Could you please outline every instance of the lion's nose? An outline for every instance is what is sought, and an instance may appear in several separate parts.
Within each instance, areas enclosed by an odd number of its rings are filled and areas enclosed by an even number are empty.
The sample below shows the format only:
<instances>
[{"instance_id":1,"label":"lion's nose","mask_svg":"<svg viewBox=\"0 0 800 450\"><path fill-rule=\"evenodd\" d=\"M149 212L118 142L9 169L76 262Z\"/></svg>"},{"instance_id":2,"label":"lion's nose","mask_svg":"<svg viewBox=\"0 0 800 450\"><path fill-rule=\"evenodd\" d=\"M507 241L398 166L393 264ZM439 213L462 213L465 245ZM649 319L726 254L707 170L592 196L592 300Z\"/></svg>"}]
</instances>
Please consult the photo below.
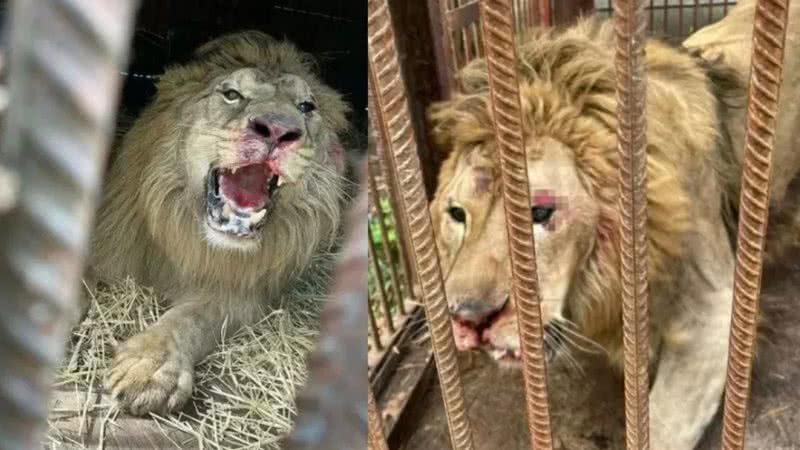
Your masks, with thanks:
<instances>
[{"instance_id":1,"label":"lion's nose","mask_svg":"<svg viewBox=\"0 0 800 450\"><path fill-rule=\"evenodd\" d=\"M274 146L278 148L289 146L302 138L303 132L299 127L295 126L287 119L272 115L264 115L266 116L257 117L250 120L250 128L265 139Z\"/></svg>"},{"instance_id":2,"label":"lion's nose","mask_svg":"<svg viewBox=\"0 0 800 450\"><path fill-rule=\"evenodd\" d=\"M497 309L483 302L475 300L469 300L460 303L451 309L451 313L452 319L461 323L469 325L473 327L477 327L487 321L488 318L493 314L497 312Z\"/></svg>"}]
</instances>

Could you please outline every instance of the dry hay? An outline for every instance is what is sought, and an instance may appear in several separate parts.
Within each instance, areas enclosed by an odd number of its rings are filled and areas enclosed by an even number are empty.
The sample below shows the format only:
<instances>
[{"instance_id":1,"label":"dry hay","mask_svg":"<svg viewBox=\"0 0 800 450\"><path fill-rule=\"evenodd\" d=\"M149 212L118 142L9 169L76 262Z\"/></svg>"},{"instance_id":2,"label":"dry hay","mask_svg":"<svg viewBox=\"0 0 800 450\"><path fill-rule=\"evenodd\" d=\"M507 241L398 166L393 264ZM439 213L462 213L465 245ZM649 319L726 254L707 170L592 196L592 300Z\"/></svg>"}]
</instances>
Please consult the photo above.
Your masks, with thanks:
<instances>
[{"instance_id":1,"label":"dry hay","mask_svg":"<svg viewBox=\"0 0 800 450\"><path fill-rule=\"evenodd\" d=\"M242 329L220 346L197 367L192 403L181 414L162 417L153 415L148 424L158 435L156 441L169 443L177 448L229 449L238 448L278 448L278 440L290 429L295 413L294 397L296 390L305 382L307 374L305 359L314 342L322 298L318 284L298 287L256 325ZM101 395L103 375L111 362L114 346L155 322L166 309L164 304L149 290L128 279L112 285L104 285L91 295L92 303L85 319L76 328L56 380L56 390L61 392L53 402L50 416L47 448L110 448L108 434L123 431L128 417L119 411L108 396Z\"/></svg>"}]
</instances>

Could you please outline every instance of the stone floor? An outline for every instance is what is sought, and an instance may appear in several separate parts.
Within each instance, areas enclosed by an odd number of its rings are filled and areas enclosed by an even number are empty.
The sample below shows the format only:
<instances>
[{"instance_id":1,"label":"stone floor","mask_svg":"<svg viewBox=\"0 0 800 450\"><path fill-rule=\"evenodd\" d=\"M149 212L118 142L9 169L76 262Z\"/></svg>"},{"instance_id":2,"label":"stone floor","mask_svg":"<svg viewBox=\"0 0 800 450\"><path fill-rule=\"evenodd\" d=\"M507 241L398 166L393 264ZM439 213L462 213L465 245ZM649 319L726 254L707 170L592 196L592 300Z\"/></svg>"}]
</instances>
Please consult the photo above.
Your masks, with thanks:
<instances>
[{"instance_id":1,"label":"stone floor","mask_svg":"<svg viewBox=\"0 0 800 450\"><path fill-rule=\"evenodd\" d=\"M759 353L755 365L746 441L746 448L777 450L800 449L800 325L800 294L800 251L785 266L767 269L763 283L762 309L767 326L763 327L759 341ZM584 358L581 362L583 374L562 364L553 365L549 374L551 415L556 449L574 450L624 449L624 421L622 397L622 379L614 377L601 360ZM463 380L476 448L498 450L529 449L529 444L521 372L500 368L480 354L466 354L461 357ZM450 449L445 419L438 386L433 383L423 405L418 410L423 412L415 432L409 438L404 448L408 450ZM718 413L697 450L719 449L721 421Z\"/></svg>"}]
</instances>

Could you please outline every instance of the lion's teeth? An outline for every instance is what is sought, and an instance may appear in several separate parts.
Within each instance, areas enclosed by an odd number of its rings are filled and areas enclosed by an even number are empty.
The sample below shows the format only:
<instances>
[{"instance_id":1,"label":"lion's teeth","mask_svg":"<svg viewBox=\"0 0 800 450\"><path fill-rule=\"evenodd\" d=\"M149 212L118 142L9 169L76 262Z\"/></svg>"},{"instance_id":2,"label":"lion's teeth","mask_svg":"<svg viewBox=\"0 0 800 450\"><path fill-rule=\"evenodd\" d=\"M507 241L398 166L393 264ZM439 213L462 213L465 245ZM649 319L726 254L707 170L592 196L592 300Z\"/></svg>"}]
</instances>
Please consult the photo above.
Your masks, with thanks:
<instances>
[{"instance_id":1,"label":"lion's teeth","mask_svg":"<svg viewBox=\"0 0 800 450\"><path fill-rule=\"evenodd\" d=\"M266 209L262 209L261 211L251 214L251 223L257 223L259 222L263 219L266 214Z\"/></svg>"},{"instance_id":2,"label":"lion's teeth","mask_svg":"<svg viewBox=\"0 0 800 450\"><path fill-rule=\"evenodd\" d=\"M232 210L229 204L227 203L223 204L222 215L224 218L228 218L231 216L232 212Z\"/></svg>"},{"instance_id":3,"label":"lion's teeth","mask_svg":"<svg viewBox=\"0 0 800 450\"><path fill-rule=\"evenodd\" d=\"M285 184L285 177L279 177L277 182L277 186L279 187Z\"/></svg>"}]
</instances>

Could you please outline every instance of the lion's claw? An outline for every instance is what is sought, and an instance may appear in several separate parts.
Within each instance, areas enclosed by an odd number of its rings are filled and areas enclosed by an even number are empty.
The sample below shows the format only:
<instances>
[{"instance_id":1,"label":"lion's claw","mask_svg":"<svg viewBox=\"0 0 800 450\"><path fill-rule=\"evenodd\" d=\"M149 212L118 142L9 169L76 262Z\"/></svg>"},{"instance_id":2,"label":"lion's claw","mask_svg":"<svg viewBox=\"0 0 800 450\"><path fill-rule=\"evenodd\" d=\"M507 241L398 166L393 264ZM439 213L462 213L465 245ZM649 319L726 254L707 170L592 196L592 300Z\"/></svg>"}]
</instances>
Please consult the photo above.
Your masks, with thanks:
<instances>
[{"instance_id":1,"label":"lion's claw","mask_svg":"<svg viewBox=\"0 0 800 450\"><path fill-rule=\"evenodd\" d=\"M164 414L172 412L182 407L191 396L193 381L193 365L190 359L180 353L171 339L145 332L130 339L118 351L112 368L107 377L106 386L112 396L123 409L134 415L141 416L152 412Z\"/></svg>"}]
</instances>

